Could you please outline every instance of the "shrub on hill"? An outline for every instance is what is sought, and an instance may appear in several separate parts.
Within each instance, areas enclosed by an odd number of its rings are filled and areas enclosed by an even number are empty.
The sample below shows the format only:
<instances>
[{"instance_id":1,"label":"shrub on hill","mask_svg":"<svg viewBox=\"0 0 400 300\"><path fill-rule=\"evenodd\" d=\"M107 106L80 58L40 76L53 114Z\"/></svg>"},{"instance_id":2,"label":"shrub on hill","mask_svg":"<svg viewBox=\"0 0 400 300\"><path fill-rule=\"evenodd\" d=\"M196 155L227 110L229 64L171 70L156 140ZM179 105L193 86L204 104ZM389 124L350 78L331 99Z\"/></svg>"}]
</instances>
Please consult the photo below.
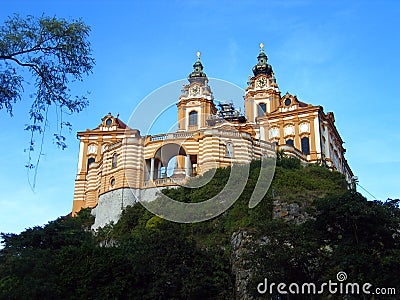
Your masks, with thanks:
<instances>
[{"instance_id":1,"label":"shrub on hill","mask_svg":"<svg viewBox=\"0 0 400 300\"><path fill-rule=\"evenodd\" d=\"M251 162L249 177L242 195L229 209L219 216L201 223L181 224L170 222L153 215L138 203L125 209L117 223L108 225L94 234L88 230L93 221L88 210L81 211L76 218L63 217L44 226L28 229L20 234L2 234L4 247L0 252L0 299L168 299L233 299L237 293L236 276L232 268L233 257L232 236L246 232L252 243L240 246L244 257L243 267L251 271L250 292L256 292L256 284L268 276L268 280L276 282L312 282L319 283L334 279L338 271L346 271L351 281L370 282L375 286L400 288L399 277L391 276L400 270L400 247L399 236L400 212L397 201L379 202L369 202L358 193L347 191L347 184L341 174L316 165L303 167L292 159L282 158L278 162L272 184L261 202L254 209L249 209L248 202L257 181L260 170L260 162ZM214 178L206 185L197 189L178 188L163 191L177 201L189 202L203 201L223 188L229 174L229 169L218 169ZM301 224L273 218L273 209L276 202L295 203L309 203L311 218Z\"/></svg>"}]
</instances>

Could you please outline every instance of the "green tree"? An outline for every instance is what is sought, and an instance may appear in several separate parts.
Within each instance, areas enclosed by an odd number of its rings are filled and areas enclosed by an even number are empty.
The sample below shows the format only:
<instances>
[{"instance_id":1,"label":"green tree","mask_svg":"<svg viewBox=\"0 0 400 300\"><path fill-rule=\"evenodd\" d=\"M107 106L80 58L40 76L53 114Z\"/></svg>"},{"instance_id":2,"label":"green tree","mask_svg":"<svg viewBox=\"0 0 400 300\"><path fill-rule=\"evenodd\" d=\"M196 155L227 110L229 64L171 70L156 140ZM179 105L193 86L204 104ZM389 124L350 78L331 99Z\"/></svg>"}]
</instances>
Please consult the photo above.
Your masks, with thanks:
<instances>
[{"instance_id":1,"label":"green tree","mask_svg":"<svg viewBox=\"0 0 400 300\"><path fill-rule=\"evenodd\" d=\"M312 282L318 285L331 280L335 281L338 272L342 271L347 273L348 282L369 283L376 287L390 287L399 290L400 286L400 279L392 274L398 274L400 270L400 210L398 206L398 200L390 200L385 202L375 201L368 201L359 193L348 192L339 196L337 195L321 199L317 199L314 203L316 210L313 218L302 224L296 224L274 220L268 224L258 233L259 237L263 237L267 242L254 248L250 256L250 265L256 275L252 282L252 291L256 291L256 285L266 277L271 282L299 283ZM295 299L312 299L309 295L295 297ZM341 295L334 299L343 299Z\"/></svg>"},{"instance_id":2,"label":"green tree","mask_svg":"<svg viewBox=\"0 0 400 300\"><path fill-rule=\"evenodd\" d=\"M377 287L393 287L400 288L400 281L398 276L392 276L400 273L400 211L397 200L389 200L385 202L377 201L369 201L358 193L350 192L342 196L317 201L316 206L319 212L315 222L311 223L314 236L320 241L320 248L326 250L329 255L325 272L325 278L335 278L337 272L344 271L353 282L368 282Z\"/></svg>"},{"instance_id":3,"label":"green tree","mask_svg":"<svg viewBox=\"0 0 400 300\"><path fill-rule=\"evenodd\" d=\"M0 28L0 109L4 109L12 116L15 103L25 97L23 88L33 81L34 85L34 90L30 96L30 109L29 114L30 122L25 129L31 132L31 136L29 148L29 160L27 167L34 168L30 156L34 148L34 134L44 135L50 108L54 108L54 114L57 119L57 131L54 135L56 144L63 150L66 146L62 128L71 128L71 124L63 119L63 115L81 111L88 104L86 96L72 96L69 86L72 81L82 81L85 75L89 75L94 65L94 60L91 55L92 51L88 39L90 28L80 20L69 21L61 18L42 16L38 18L33 16L22 18L18 14L8 18Z\"/></svg>"},{"instance_id":4,"label":"green tree","mask_svg":"<svg viewBox=\"0 0 400 300\"><path fill-rule=\"evenodd\" d=\"M86 209L78 214L78 216L73 218L69 216L60 218L51 222L42 228L38 226L27 230L18 235L1 233L2 243L4 247L0 252L0 299L63 299L68 292L68 285L65 283L72 277L64 276L60 276L66 267L65 264L74 264L65 258L65 253L75 253L75 262L82 257L93 252L96 248L95 240L88 228L93 220ZM83 267L73 265L76 270ZM76 276L74 279L79 280Z\"/></svg>"},{"instance_id":5,"label":"green tree","mask_svg":"<svg viewBox=\"0 0 400 300\"><path fill-rule=\"evenodd\" d=\"M400 271L400 217L399 200L389 200L385 202L368 201L358 193L346 191L346 182L342 175L317 165L307 167L297 166L290 161L282 166L277 166L272 186L275 192L269 191L261 203L252 209L248 209L248 200L257 181L261 163L256 161L251 164L250 175L243 193L230 209L220 216L204 222L189 224L178 224L156 217L138 203L125 209L117 223L108 225L94 235L89 229L94 220L89 210L83 210L75 218L63 217L42 227L35 227L18 234L2 234L4 247L0 252L0 299L233 299L235 295L235 278L239 274L231 268L233 262L252 273L246 290L258 298L257 285L266 278L271 282L299 283L312 282L319 285L330 280L335 281L338 271L347 272L349 282L370 283L375 287L393 287L400 290L400 281L397 275ZM178 201L192 202L203 201L207 196L220 190L229 175L229 169L218 169L216 178L197 190L182 188L163 191ZM309 203L304 209L309 217L307 221L299 222L281 219L274 214L274 201L293 203ZM247 234L233 254L232 234L243 231ZM309 295L299 295L292 299L314 299ZM336 299L342 299L344 295L336 295Z\"/></svg>"}]
</instances>

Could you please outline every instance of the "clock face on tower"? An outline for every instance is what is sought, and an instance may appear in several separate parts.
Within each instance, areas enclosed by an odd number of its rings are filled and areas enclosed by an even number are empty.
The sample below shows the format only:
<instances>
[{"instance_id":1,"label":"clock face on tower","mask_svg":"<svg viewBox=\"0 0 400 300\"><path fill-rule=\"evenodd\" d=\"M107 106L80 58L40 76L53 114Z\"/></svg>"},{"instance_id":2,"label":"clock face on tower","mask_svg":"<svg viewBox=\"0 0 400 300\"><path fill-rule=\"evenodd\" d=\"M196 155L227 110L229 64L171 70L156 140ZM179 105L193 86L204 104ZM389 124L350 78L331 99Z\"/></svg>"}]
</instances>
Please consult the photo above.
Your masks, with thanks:
<instances>
[{"instance_id":1,"label":"clock face on tower","mask_svg":"<svg viewBox=\"0 0 400 300\"><path fill-rule=\"evenodd\" d=\"M256 83L257 87L262 87L266 86L267 82L267 79L264 77L262 77L258 79Z\"/></svg>"},{"instance_id":2,"label":"clock face on tower","mask_svg":"<svg viewBox=\"0 0 400 300\"><path fill-rule=\"evenodd\" d=\"M200 92L200 90L198 86L193 86L190 90L190 95L195 96L199 94Z\"/></svg>"}]
</instances>

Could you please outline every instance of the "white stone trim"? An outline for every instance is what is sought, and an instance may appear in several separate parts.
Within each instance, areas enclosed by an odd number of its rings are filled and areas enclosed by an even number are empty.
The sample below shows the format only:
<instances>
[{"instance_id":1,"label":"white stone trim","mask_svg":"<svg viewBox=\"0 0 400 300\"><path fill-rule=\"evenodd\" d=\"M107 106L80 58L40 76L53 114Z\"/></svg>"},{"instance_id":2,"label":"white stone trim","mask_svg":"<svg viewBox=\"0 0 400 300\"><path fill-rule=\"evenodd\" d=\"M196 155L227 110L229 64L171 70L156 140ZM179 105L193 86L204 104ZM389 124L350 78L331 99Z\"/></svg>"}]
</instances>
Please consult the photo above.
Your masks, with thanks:
<instances>
[{"instance_id":1,"label":"white stone trim","mask_svg":"<svg viewBox=\"0 0 400 300\"><path fill-rule=\"evenodd\" d=\"M320 118L316 117L314 119L314 132L315 138L316 152L319 153L321 152L321 143L320 130L319 119Z\"/></svg>"},{"instance_id":2,"label":"white stone trim","mask_svg":"<svg viewBox=\"0 0 400 300\"><path fill-rule=\"evenodd\" d=\"M80 141L79 151L78 162L78 175L82 170L82 164L84 148L84 142L82 141Z\"/></svg>"}]
</instances>

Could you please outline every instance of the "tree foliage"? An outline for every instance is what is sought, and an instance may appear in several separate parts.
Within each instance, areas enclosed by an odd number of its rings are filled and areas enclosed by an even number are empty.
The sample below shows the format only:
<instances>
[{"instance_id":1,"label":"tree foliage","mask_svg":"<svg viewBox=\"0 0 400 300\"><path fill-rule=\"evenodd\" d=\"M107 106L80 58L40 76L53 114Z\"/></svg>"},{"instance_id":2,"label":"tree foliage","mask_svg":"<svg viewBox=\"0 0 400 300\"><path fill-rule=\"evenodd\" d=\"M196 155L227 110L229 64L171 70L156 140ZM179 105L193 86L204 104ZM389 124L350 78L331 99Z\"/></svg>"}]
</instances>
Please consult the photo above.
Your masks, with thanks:
<instances>
[{"instance_id":1,"label":"tree foliage","mask_svg":"<svg viewBox=\"0 0 400 300\"><path fill-rule=\"evenodd\" d=\"M398 276L392 276L400 271L400 211L397 200L391 200L386 202L374 201L368 201L360 193L348 192L340 196L329 197L314 201L316 212L315 217L302 224L297 224L274 221L267 225L262 232L258 232L259 236L267 236L269 242L256 248L250 259L251 265L258 266L251 291L256 292L256 284L267 278L269 282L298 283L314 283L318 286L331 280L335 280L338 272L345 272L349 282L356 282L360 284L369 283L374 287L400 289L400 281ZM295 299L310 299L308 295ZM348 295L346 299L358 299ZM343 295L340 296L332 299L343 299Z\"/></svg>"},{"instance_id":2,"label":"tree foliage","mask_svg":"<svg viewBox=\"0 0 400 300\"><path fill-rule=\"evenodd\" d=\"M88 39L90 28L80 20L69 21L61 18L42 16L38 18L33 16L22 18L18 14L8 18L0 28L0 109L5 109L12 117L14 104L27 96L23 93L28 84L34 84L33 92L29 92L30 102L29 118L31 122L24 128L32 133L29 149L31 153L34 149L34 134L43 134L46 129L50 107L54 108L58 129L54 136L56 144L63 149L67 146L61 129L72 126L68 121L64 120L63 115L78 112L87 106L87 100L85 96L73 96L68 85L74 81L82 81L85 76L91 73L94 65L94 60L91 55L92 51ZM35 167L30 160L27 166L30 168Z\"/></svg>"},{"instance_id":3,"label":"tree foliage","mask_svg":"<svg viewBox=\"0 0 400 300\"><path fill-rule=\"evenodd\" d=\"M253 277L248 288L258 297L256 286L266 278L271 282L301 283L306 282L322 283L335 278L338 271L345 271L352 282L368 282L375 286L400 288L398 273L400 269L400 211L397 200L382 202L370 202L357 193L347 191L345 181L342 175L319 166L300 167L294 161L284 162L277 168L271 188L259 205L252 209L248 209L248 200L257 181L261 163L256 161L250 165L250 175L243 193L230 209L218 217L204 222L189 224L179 224L167 221L151 214L138 203L125 209L117 223L108 225L93 234L89 229L93 219L88 210L82 210L76 218L63 217L44 226L31 228L19 234L2 234L4 247L0 252L0 299L200 299L234 299L237 295L235 289L235 275L231 268L233 261L231 239L234 233L245 231L252 237L251 243L241 243L243 267L252 270ZM164 191L170 196L179 201L191 202L204 201L208 195L222 189L230 170L220 168L216 173L216 179L196 190L181 188ZM285 201L289 203L308 200L313 209L309 212L313 216L303 223L289 222L273 218L274 201ZM308 295L301 299L311 299Z\"/></svg>"}]
</instances>

